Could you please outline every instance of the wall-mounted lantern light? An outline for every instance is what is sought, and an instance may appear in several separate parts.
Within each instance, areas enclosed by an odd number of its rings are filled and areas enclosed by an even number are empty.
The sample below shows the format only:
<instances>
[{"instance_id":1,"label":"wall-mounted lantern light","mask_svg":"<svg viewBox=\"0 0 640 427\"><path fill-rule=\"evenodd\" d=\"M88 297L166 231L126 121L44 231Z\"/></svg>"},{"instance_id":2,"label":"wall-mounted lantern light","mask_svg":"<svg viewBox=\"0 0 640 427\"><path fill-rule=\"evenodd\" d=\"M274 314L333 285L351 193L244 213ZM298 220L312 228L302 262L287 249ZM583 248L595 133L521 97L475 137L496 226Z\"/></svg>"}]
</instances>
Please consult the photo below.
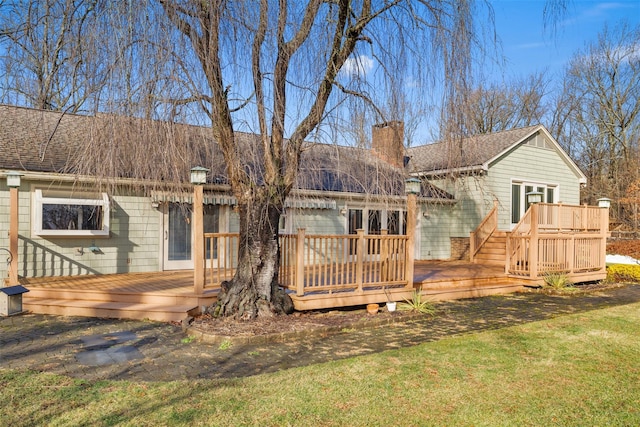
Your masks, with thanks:
<instances>
[{"instance_id":1,"label":"wall-mounted lantern light","mask_svg":"<svg viewBox=\"0 0 640 427\"><path fill-rule=\"evenodd\" d=\"M190 175L190 182L195 185L201 185L206 183L207 174L209 171L209 169L200 166L196 166L190 170L191 174Z\"/></svg>"},{"instance_id":2,"label":"wall-mounted lantern light","mask_svg":"<svg viewBox=\"0 0 640 427\"><path fill-rule=\"evenodd\" d=\"M421 191L421 182L418 178L412 177L405 179L405 194L409 195L410 194L418 195Z\"/></svg>"},{"instance_id":3,"label":"wall-mounted lantern light","mask_svg":"<svg viewBox=\"0 0 640 427\"><path fill-rule=\"evenodd\" d=\"M19 188L21 184L21 180L22 174L19 173L14 171L11 171L6 173L7 186L10 188Z\"/></svg>"}]
</instances>

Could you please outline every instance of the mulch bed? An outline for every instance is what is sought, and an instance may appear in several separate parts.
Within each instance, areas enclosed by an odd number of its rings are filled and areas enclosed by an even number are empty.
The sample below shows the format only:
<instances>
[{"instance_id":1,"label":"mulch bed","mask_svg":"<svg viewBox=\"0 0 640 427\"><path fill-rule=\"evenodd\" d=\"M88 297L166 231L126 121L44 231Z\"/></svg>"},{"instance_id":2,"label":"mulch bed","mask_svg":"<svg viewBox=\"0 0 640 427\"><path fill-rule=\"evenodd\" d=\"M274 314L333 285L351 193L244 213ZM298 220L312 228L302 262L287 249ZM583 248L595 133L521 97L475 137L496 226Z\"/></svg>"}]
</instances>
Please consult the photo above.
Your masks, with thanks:
<instances>
[{"instance_id":1,"label":"mulch bed","mask_svg":"<svg viewBox=\"0 0 640 427\"><path fill-rule=\"evenodd\" d=\"M364 308L347 309L341 310L297 312L291 315L274 316L270 318L263 318L247 321L243 321L221 318L215 318L207 314L196 317L190 325L190 327L207 334L215 336L240 337L259 336L292 333L320 329L347 330L365 324L373 326L398 321L408 320L416 317L416 313L405 311L388 312L383 305L379 312L373 315L368 314Z\"/></svg>"},{"instance_id":2,"label":"mulch bed","mask_svg":"<svg viewBox=\"0 0 640 427\"><path fill-rule=\"evenodd\" d=\"M247 337L262 336L310 331L330 328L334 330L346 330L363 325L372 326L398 321L408 320L422 315L407 311L397 311L390 314L383 305L377 315L369 315L363 307L349 308L333 310L298 312L288 316L277 316L247 321L238 321L231 319L214 318L209 315L197 316L189 326L207 335L222 337ZM566 295L589 292L595 292L624 285L601 282L580 284L570 291L559 291L547 288L542 288L529 291ZM640 240L630 240L611 242L607 247L607 253L627 255L640 259Z\"/></svg>"}]
</instances>

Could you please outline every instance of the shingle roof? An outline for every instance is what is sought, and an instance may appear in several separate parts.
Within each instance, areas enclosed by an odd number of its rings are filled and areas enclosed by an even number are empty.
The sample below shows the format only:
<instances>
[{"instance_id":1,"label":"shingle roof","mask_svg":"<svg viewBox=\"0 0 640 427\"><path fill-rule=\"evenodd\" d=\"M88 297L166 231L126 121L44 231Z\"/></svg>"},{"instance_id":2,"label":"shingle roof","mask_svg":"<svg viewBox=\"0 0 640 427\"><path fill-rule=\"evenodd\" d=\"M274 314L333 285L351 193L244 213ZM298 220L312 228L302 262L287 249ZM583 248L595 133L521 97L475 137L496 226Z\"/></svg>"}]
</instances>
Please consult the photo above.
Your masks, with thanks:
<instances>
[{"instance_id":1,"label":"shingle roof","mask_svg":"<svg viewBox=\"0 0 640 427\"><path fill-rule=\"evenodd\" d=\"M541 128L540 124L496 133L479 135L462 139L458 142L448 143L442 142L425 145L408 149L409 160L408 171L422 173L452 171L479 167Z\"/></svg>"},{"instance_id":2,"label":"shingle roof","mask_svg":"<svg viewBox=\"0 0 640 427\"><path fill-rule=\"evenodd\" d=\"M210 169L209 182L226 183L226 166L218 144L213 140L210 128L145 120L112 115L83 116L4 105L0 105L0 169L93 176L100 175L115 178L151 179L173 183L188 183L190 167L200 165ZM390 165L364 149L325 144L309 144L303 152L297 189L384 195L403 195L405 171ZM256 134L237 133L245 162L259 175L260 154ZM454 199L451 195L425 182L422 196L443 199ZM181 141L168 150L169 145L176 141Z\"/></svg>"}]
</instances>

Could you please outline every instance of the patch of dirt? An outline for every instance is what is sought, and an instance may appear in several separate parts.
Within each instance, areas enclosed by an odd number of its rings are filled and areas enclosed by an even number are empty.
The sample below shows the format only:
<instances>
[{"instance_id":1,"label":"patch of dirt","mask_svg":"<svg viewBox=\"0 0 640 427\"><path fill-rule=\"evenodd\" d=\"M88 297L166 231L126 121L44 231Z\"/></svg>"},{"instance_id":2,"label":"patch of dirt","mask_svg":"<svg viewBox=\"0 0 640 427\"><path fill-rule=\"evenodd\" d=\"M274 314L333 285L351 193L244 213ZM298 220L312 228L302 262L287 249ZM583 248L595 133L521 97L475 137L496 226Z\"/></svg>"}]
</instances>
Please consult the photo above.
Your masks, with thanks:
<instances>
[{"instance_id":1,"label":"patch of dirt","mask_svg":"<svg viewBox=\"0 0 640 427\"><path fill-rule=\"evenodd\" d=\"M571 295L597 292L624 286L626 285L622 283L611 283L604 281L592 282L583 283L564 289L556 289L549 287L543 287L531 290L533 292L538 292L553 295Z\"/></svg>"},{"instance_id":2,"label":"patch of dirt","mask_svg":"<svg viewBox=\"0 0 640 427\"><path fill-rule=\"evenodd\" d=\"M389 312L382 306L377 314L372 315L367 313L365 308L323 311L296 312L291 315L285 315L246 321L239 321L231 319L215 318L208 314L196 317L190 326L210 335L238 337L257 336L315 330L323 328L330 328L340 330L347 330L364 323L371 324L385 323L392 321L401 321L410 318L416 314L408 311Z\"/></svg>"},{"instance_id":3,"label":"patch of dirt","mask_svg":"<svg viewBox=\"0 0 640 427\"><path fill-rule=\"evenodd\" d=\"M606 250L607 254L616 255L630 256L636 259L640 259L640 240L616 240L618 241L613 241L607 244Z\"/></svg>"}]
</instances>

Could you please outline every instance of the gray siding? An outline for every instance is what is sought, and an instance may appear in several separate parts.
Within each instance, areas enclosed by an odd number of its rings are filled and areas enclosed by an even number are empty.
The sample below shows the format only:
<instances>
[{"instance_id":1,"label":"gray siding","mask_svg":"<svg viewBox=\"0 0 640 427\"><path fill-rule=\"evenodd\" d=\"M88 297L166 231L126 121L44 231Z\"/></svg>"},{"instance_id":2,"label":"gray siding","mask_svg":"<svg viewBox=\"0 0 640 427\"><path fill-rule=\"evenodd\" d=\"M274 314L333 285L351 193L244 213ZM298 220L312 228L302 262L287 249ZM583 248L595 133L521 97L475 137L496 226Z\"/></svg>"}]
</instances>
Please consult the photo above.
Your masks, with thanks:
<instances>
[{"instance_id":1,"label":"gray siding","mask_svg":"<svg viewBox=\"0 0 640 427\"><path fill-rule=\"evenodd\" d=\"M576 205L580 203L580 185L578 177L562 158L559 153L552 149L531 146L521 144L505 156L499 159L489 166L487 185L492 193L497 195L500 202L498 225L499 229L506 230L510 229L511 195L511 185L512 179L523 180L547 184L558 184L558 201L563 203Z\"/></svg>"},{"instance_id":2,"label":"gray siding","mask_svg":"<svg viewBox=\"0 0 640 427\"><path fill-rule=\"evenodd\" d=\"M494 200L498 200L498 229L509 230L511 225L511 185L513 179L536 183L557 185L558 201L568 204L580 204L580 188L579 177L575 171L555 149L532 146L522 143L489 165L488 171L481 175L460 177L454 180L448 179L437 179L430 182L454 195L456 203L435 216L446 213L447 218L435 218L436 226L431 228L427 226L432 221L422 221L421 238L422 242L421 255L422 259L429 259L429 250L439 254L439 258L450 258L450 237L468 237L470 232L474 230L493 207ZM433 247L432 241L437 243L437 248Z\"/></svg>"},{"instance_id":3,"label":"gray siding","mask_svg":"<svg viewBox=\"0 0 640 427\"><path fill-rule=\"evenodd\" d=\"M161 217L161 213L152 207L149 198L133 195L115 195L111 197L110 216L110 237L41 237L33 234L31 221L32 209L32 193L37 184L27 184L22 186L20 193L19 228L19 275L26 277L38 277L89 274L100 274L159 271ZM0 247L8 249L9 209L9 193L4 187L0 192ZM0 262L0 277L5 278L9 276L6 262ZM99 253L93 253L88 248L93 246L99 248Z\"/></svg>"},{"instance_id":4,"label":"gray siding","mask_svg":"<svg viewBox=\"0 0 640 427\"><path fill-rule=\"evenodd\" d=\"M417 227L420 234L418 252L415 259L424 260L450 259L451 245L450 239L452 224L452 210L456 207L451 205L433 204L419 205L419 209ZM425 217L424 212L428 212L428 217Z\"/></svg>"}]
</instances>

